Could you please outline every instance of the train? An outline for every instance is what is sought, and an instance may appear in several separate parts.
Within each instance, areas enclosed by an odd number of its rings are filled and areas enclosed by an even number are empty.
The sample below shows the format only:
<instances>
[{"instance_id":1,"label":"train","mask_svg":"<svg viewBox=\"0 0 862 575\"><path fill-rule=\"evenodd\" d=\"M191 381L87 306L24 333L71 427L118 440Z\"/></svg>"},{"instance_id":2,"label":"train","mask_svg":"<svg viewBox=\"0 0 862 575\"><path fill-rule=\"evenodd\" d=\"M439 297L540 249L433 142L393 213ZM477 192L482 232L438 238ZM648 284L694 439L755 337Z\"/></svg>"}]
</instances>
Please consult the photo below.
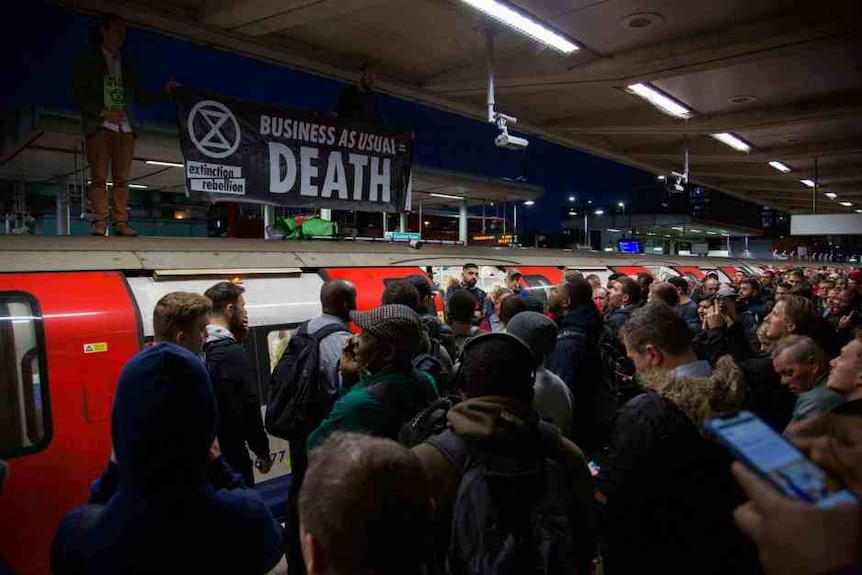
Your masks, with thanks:
<instances>
[{"instance_id":1,"label":"train","mask_svg":"<svg viewBox=\"0 0 862 575\"><path fill-rule=\"evenodd\" d=\"M612 272L634 275L645 271L658 278L677 275L700 279L712 271L726 282L738 271L755 275L776 262L768 261L662 256L643 256L558 250L424 245L420 246L397 243L341 241L280 242L257 240L8 236L0 240L0 448L0 458L7 460L11 471L0 501L0 557L19 575L42 575L50 572L50 545L63 513L85 502L90 482L100 474L111 452L110 417L115 385L123 364L153 338L152 317L154 304L165 294L176 290L202 292L218 281L229 280L244 284L250 328L244 344L251 358L261 402L267 397L270 373L280 341L302 322L320 313L319 290L326 279L349 279L357 288L359 310L376 307L387 282L419 273L438 283L459 272L465 262L480 265L480 286L502 282L507 269L518 268L525 287L544 300L550 287L562 281L568 269L597 274L604 282ZM283 516L290 474L288 442L271 437L273 468L265 475L256 475L257 488L276 514Z\"/></svg>"}]
</instances>

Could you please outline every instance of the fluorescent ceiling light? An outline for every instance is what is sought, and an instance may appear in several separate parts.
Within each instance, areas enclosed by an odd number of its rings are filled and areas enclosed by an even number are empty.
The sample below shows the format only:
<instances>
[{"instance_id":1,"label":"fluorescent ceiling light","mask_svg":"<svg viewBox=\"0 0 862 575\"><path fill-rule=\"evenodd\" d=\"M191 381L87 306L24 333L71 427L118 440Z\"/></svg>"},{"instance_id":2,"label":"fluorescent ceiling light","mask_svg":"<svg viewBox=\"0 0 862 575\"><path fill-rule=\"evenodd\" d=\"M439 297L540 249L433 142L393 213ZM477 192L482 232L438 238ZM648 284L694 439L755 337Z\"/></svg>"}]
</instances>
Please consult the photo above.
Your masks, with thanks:
<instances>
[{"instance_id":1,"label":"fluorescent ceiling light","mask_svg":"<svg viewBox=\"0 0 862 575\"><path fill-rule=\"evenodd\" d=\"M692 228L689 228L689 231L692 232L697 233L701 233L701 230Z\"/></svg>"},{"instance_id":2,"label":"fluorescent ceiling light","mask_svg":"<svg viewBox=\"0 0 862 575\"><path fill-rule=\"evenodd\" d=\"M684 231L684 228L682 227L676 226L672 226L672 229L679 231Z\"/></svg>"},{"instance_id":3,"label":"fluorescent ceiling light","mask_svg":"<svg viewBox=\"0 0 862 575\"><path fill-rule=\"evenodd\" d=\"M862 214L862 209L856 209L855 212L858 213Z\"/></svg>"},{"instance_id":4,"label":"fluorescent ceiling light","mask_svg":"<svg viewBox=\"0 0 862 575\"><path fill-rule=\"evenodd\" d=\"M542 24L514 10L504 3L497 0L461 0L464 2L528 36L565 54L569 54L579 49L579 47L566 38Z\"/></svg>"},{"instance_id":5,"label":"fluorescent ceiling light","mask_svg":"<svg viewBox=\"0 0 862 575\"><path fill-rule=\"evenodd\" d=\"M598 209L594 211L594 214L599 216L604 214L604 210L602 209Z\"/></svg>"},{"instance_id":6,"label":"fluorescent ceiling light","mask_svg":"<svg viewBox=\"0 0 862 575\"><path fill-rule=\"evenodd\" d=\"M848 202L844 201L846 202L840 202L841 205L847 207L851 207L853 206L852 202Z\"/></svg>"},{"instance_id":7,"label":"fluorescent ceiling light","mask_svg":"<svg viewBox=\"0 0 862 575\"><path fill-rule=\"evenodd\" d=\"M139 184L128 184L129 189L147 189L148 187L147 185ZM106 182L106 186L111 187L114 185L113 182ZM88 180L88 184L92 184L92 180Z\"/></svg>"},{"instance_id":8,"label":"fluorescent ceiling light","mask_svg":"<svg viewBox=\"0 0 862 575\"><path fill-rule=\"evenodd\" d=\"M667 178L663 175L660 175L656 177L658 178L656 179L660 180L664 180Z\"/></svg>"},{"instance_id":9,"label":"fluorescent ceiling light","mask_svg":"<svg viewBox=\"0 0 862 575\"><path fill-rule=\"evenodd\" d=\"M568 214L570 216L577 216L577 212L573 211L569 211Z\"/></svg>"},{"instance_id":10,"label":"fluorescent ceiling light","mask_svg":"<svg viewBox=\"0 0 862 575\"><path fill-rule=\"evenodd\" d=\"M147 159L146 164L150 165L170 167L183 168L184 164L180 163L166 162L162 161L148 160Z\"/></svg>"},{"instance_id":11,"label":"fluorescent ceiling light","mask_svg":"<svg viewBox=\"0 0 862 575\"><path fill-rule=\"evenodd\" d=\"M835 199L837 198L837 194L832 192L828 192L824 194L827 197L834 200Z\"/></svg>"},{"instance_id":12,"label":"fluorescent ceiling light","mask_svg":"<svg viewBox=\"0 0 862 575\"><path fill-rule=\"evenodd\" d=\"M769 161L768 165L784 173L789 173L791 170L791 168L779 161Z\"/></svg>"},{"instance_id":13,"label":"fluorescent ceiling light","mask_svg":"<svg viewBox=\"0 0 862 575\"><path fill-rule=\"evenodd\" d=\"M816 186L816 185L814 181L809 179L803 179L799 181L808 187L813 188Z\"/></svg>"},{"instance_id":14,"label":"fluorescent ceiling light","mask_svg":"<svg viewBox=\"0 0 862 575\"><path fill-rule=\"evenodd\" d=\"M679 102L649 85L641 83L626 86L628 91L644 99L664 112L677 118L688 119L693 115L692 111Z\"/></svg>"},{"instance_id":15,"label":"fluorescent ceiling light","mask_svg":"<svg viewBox=\"0 0 862 575\"><path fill-rule=\"evenodd\" d=\"M711 231L706 231L706 234L713 235L717 235L717 232Z\"/></svg>"},{"instance_id":16,"label":"fluorescent ceiling light","mask_svg":"<svg viewBox=\"0 0 862 575\"><path fill-rule=\"evenodd\" d=\"M656 246L652 248L654 252L659 252L663 251L663 248L659 246Z\"/></svg>"},{"instance_id":17,"label":"fluorescent ceiling light","mask_svg":"<svg viewBox=\"0 0 862 575\"><path fill-rule=\"evenodd\" d=\"M466 198L463 196L451 195L447 194L433 193L428 194L433 197L447 199L455 199L462 200Z\"/></svg>"},{"instance_id":18,"label":"fluorescent ceiling light","mask_svg":"<svg viewBox=\"0 0 862 575\"><path fill-rule=\"evenodd\" d=\"M532 200L528 200L524 202L525 207L526 206L533 206L535 203L536 202Z\"/></svg>"},{"instance_id":19,"label":"fluorescent ceiling light","mask_svg":"<svg viewBox=\"0 0 862 575\"><path fill-rule=\"evenodd\" d=\"M750 144L749 144L731 133L718 133L710 135L715 139L733 148L738 151L745 152L749 152L751 148Z\"/></svg>"},{"instance_id":20,"label":"fluorescent ceiling light","mask_svg":"<svg viewBox=\"0 0 862 575\"><path fill-rule=\"evenodd\" d=\"M606 231L609 232L616 233L620 233L621 231L620 229L612 228L607 228Z\"/></svg>"}]
</instances>

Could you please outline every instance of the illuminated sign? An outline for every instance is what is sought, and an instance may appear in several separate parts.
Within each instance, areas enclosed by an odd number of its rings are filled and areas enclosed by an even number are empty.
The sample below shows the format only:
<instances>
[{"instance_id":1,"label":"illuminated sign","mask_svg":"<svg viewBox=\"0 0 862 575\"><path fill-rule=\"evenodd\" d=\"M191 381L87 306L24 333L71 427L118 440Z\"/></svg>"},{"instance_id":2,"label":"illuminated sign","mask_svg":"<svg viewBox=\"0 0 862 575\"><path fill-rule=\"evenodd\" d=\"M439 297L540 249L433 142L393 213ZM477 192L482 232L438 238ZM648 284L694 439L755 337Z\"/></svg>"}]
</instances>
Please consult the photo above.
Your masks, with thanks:
<instances>
[{"instance_id":1,"label":"illuminated sign","mask_svg":"<svg viewBox=\"0 0 862 575\"><path fill-rule=\"evenodd\" d=\"M516 243L517 239L515 235L511 234L478 234L480 235L475 235L470 238L470 242L476 244L506 245L510 245Z\"/></svg>"}]
</instances>

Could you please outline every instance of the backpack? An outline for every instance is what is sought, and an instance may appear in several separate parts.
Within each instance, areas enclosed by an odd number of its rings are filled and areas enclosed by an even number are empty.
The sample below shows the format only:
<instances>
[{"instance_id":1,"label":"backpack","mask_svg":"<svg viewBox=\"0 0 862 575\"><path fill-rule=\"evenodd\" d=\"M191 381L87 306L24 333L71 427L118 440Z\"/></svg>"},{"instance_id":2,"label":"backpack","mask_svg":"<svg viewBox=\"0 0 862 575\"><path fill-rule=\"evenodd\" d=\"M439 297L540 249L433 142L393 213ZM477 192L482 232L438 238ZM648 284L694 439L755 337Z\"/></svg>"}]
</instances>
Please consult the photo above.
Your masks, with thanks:
<instances>
[{"instance_id":1,"label":"backpack","mask_svg":"<svg viewBox=\"0 0 862 575\"><path fill-rule=\"evenodd\" d=\"M474 337L482 333L481 329L477 326L471 326L470 330L468 335L458 335L454 336L455 346L456 350L452 360L457 363L460 360L462 352L467 342Z\"/></svg>"},{"instance_id":2,"label":"backpack","mask_svg":"<svg viewBox=\"0 0 862 575\"><path fill-rule=\"evenodd\" d=\"M326 337L334 333L347 331L343 326L336 324L326 325L312 334L308 334L308 321L295 330L284 352L272 374L266 409L265 426L270 435L284 439L293 440L305 439L322 421L331 403L331 398L322 387L319 369L319 343Z\"/></svg>"},{"instance_id":3,"label":"backpack","mask_svg":"<svg viewBox=\"0 0 862 575\"><path fill-rule=\"evenodd\" d=\"M449 410L460 402L461 398L455 395L443 395L435 400L402 426L399 432L398 441L407 447L411 448L422 443L428 439L445 431L447 427L447 415Z\"/></svg>"},{"instance_id":4,"label":"backpack","mask_svg":"<svg viewBox=\"0 0 862 575\"><path fill-rule=\"evenodd\" d=\"M398 440L403 428L411 422L415 417L438 399L438 393L427 379L423 378L410 388L409 394L397 393L392 389L393 381L383 381L367 387L365 391L381 405L385 414L386 428L383 435L388 438Z\"/></svg>"},{"instance_id":5,"label":"backpack","mask_svg":"<svg viewBox=\"0 0 862 575\"><path fill-rule=\"evenodd\" d=\"M636 377L634 364L626 355L612 327L605 323L597 341L579 331L565 330L558 333L557 341L568 339L582 339L590 351L598 361L601 367L601 381L596 394L594 406L595 422L599 428L609 432L612 428L617 410L629 400L642 392Z\"/></svg>"},{"instance_id":6,"label":"backpack","mask_svg":"<svg viewBox=\"0 0 862 575\"><path fill-rule=\"evenodd\" d=\"M453 575L529 575L536 574L557 575L582 573L583 554L576 548L577 536L570 512L575 502L564 466L548 456L561 441L559 429L551 424L539 421L538 430L544 452L525 461L480 451L449 430L427 441L444 455L461 474L458 492L452 508L451 530L446 553L446 571Z\"/></svg>"}]
</instances>

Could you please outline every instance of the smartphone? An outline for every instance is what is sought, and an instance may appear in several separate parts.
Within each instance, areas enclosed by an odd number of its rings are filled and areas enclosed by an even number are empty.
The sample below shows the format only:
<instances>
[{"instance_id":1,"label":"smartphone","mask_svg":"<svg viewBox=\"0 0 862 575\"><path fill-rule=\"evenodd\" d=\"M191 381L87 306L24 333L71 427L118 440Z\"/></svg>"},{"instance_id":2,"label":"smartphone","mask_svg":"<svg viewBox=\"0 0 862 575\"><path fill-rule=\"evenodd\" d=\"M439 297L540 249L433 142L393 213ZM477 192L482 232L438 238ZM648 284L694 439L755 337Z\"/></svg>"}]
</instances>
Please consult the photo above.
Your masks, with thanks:
<instances>
[{"instance_id":1,"label":"smartphone","mask_svg":"<svg viewBox=\"0 0 862 575\"><path fill-rule=\"evenodd\" d=\"M826 509L842 503L860 503L855 495L847 489L842 489L828 477L825 471L809 459L786 439L770 427L756 415L748 411L742 411L734 415L709 419L705 425L706 434L717 440L746 465L772 484L785 495Z\"/></svg>"}]
</instances>

